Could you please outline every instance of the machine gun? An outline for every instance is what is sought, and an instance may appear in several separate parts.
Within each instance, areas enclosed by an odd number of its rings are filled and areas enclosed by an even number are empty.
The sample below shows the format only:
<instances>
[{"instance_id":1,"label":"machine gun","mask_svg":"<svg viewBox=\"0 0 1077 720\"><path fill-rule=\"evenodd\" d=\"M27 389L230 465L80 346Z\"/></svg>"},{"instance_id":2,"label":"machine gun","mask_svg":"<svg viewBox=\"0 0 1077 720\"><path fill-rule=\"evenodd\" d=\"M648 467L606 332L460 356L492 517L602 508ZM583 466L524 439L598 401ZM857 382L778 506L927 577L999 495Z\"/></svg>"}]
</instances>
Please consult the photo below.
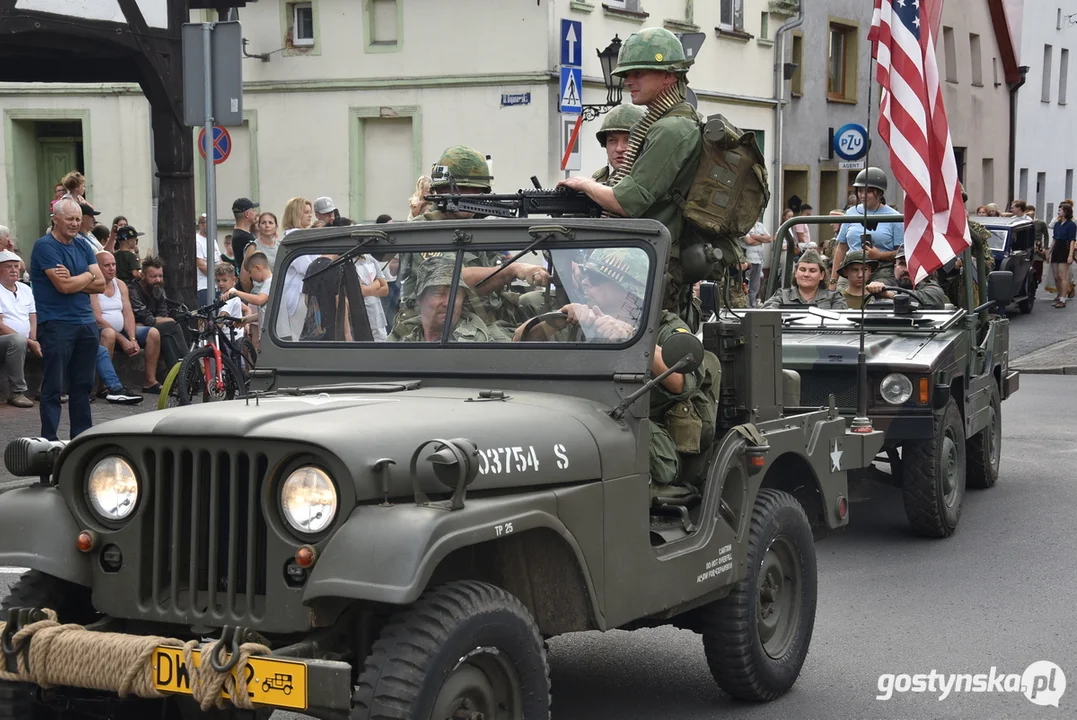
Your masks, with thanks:
<instances>
[{"instance_id":1,"label":"machine gun","mask_svg":"<svg viewBox=\"0 0 1077 720\"><path fill-rule=\"evenodd\" d=\"M522 189L514 194L431 194L424 197L442 212L470 212L480 216L509 217L528 217L534 215L558 217L600 217L603 209L585 194L562 187L547 189L542 188L536 176L531 176L535 189Z\"/></svg>"}]
</instances>

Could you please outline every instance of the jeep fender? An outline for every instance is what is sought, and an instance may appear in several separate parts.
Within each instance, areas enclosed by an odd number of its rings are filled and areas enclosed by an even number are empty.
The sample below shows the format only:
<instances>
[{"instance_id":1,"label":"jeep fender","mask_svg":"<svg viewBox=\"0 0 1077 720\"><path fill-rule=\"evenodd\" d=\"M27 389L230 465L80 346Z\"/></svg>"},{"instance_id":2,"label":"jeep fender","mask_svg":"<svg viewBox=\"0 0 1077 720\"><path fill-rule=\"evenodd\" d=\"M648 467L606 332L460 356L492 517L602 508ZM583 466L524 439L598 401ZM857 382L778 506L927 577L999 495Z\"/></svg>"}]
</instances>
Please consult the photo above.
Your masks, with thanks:
<instances>
[{"instance_id":1,"label":"jeep fender","mask_svg":"<svg viewBox=\"0 0 1077 720\"><path fill-rule=\"evenodd\" d=\"M26 567L87 587L92 585L92 577L89 556L77 551L76 540L80 530L58 488L35 485L5 492L0 498L0 565Z\"/></svg>"},{"instance_id":2,"label":"jeep fender","mask_svg":"<svg viewBox=\"0 0 1077 720\"><path fill-rule=\"evenodd\" d=\"M464 509L452 511L437 506L406 504L388 506L366 505L355 508L345 524L333 536L315 564L304 593L305 604L320 598L344 598L401 605L414 603L424 591L439 563L455 550L522 534L528 530L545 529L555 532L574 553L596 618L601 616L590 569L576 539L557 516L557 496L552 490L500 497L466 499Z\"/></svg>"}]
</instances>

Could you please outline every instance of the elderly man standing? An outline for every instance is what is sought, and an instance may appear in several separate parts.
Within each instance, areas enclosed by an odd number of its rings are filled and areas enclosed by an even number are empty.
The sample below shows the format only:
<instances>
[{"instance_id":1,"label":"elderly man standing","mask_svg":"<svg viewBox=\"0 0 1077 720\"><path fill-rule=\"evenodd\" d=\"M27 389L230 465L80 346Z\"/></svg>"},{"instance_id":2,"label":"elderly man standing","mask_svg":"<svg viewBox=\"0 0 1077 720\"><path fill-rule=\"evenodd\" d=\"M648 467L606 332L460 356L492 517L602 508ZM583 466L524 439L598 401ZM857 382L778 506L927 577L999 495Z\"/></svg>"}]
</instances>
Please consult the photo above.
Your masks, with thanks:
<instances>
[{"instance_id":1,"label":"elderly man standing","mask_svg":"<svg viewBox=\"0 0 1077 720\"><path fill-rule=\"evenodd\" d=\"M92 426L90 394L93 385L99 335L89 296L104 290L105 283L92 249L87 243L75 241L82 221L82 211L77 202L64 197L53 208L53 229L34 244L31 259L31 275L38 318L37 338L41 346L44 367L40 409L43 437L56 441L61 411L60 396L66 379L68 386L71 427L70 438L75 437Z\"/></svg>"},{"instance_id":2,"label":"elderly man standing","mask_svg":"<svg viewBox=\"0 0 1077 720\"><path fill-rule=\"evenodd\" d=\"M26 395L27 387L24 377L24 369L27 350L38 357L42 356L40 344L36 341L37 321L33 294L30 287L18 282L21 263L21 258L9 250L0 250L0 357L4 358L5 370L9 385L8 404L21 408L33 408L33 402Z\"/></svg>"}]
</instances>

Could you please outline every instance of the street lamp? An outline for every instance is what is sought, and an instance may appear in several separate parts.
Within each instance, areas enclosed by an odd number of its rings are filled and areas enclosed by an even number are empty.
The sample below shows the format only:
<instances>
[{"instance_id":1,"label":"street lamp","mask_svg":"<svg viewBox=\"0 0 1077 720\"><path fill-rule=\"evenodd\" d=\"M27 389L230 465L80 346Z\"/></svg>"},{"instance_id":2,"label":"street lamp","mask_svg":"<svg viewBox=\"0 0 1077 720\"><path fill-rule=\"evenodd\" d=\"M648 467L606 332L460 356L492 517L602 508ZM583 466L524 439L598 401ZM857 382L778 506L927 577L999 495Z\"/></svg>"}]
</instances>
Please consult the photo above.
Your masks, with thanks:
<instances>
[{"instance_id":1,"label":"street lamp","mask_svg":"<svg viewBox=\"0 0 1077 720\"><path fill-rule=\"evenodd\" d=\"M597 53L601 64L604 82L607 90L607 100L605 105L583 105L583 119L590 122L615 107L621 104L624 81L623 77L612 75L616 66L622 42L617 34L607 47Z\"/></svg>"}]
</instances>

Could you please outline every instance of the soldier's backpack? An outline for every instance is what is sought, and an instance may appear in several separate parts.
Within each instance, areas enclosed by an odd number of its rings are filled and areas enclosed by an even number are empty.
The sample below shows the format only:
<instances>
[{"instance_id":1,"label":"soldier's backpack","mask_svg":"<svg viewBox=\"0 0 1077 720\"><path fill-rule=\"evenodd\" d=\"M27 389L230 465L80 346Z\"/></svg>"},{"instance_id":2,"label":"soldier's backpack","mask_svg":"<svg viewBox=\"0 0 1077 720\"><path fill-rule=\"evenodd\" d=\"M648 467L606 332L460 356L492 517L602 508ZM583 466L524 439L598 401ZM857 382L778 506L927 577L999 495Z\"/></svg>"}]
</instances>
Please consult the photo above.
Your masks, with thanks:
<instances>
[{"instance_id":1,"label":"soldier's backpack","mask_svg":"<svg viewBox=\"0 0 1077 720\"><path fill-rule=\"evenodd\" d=\"M702 128L702 153L697 172L686 197L675 190L671 191L671 198L682 211L687 222L699 230L704 238L738 240L750 232L770 200L767 172L763 155L759 148L754 132L740 130L719 114L708 117Z\"/></svg>"}]
</instances>

